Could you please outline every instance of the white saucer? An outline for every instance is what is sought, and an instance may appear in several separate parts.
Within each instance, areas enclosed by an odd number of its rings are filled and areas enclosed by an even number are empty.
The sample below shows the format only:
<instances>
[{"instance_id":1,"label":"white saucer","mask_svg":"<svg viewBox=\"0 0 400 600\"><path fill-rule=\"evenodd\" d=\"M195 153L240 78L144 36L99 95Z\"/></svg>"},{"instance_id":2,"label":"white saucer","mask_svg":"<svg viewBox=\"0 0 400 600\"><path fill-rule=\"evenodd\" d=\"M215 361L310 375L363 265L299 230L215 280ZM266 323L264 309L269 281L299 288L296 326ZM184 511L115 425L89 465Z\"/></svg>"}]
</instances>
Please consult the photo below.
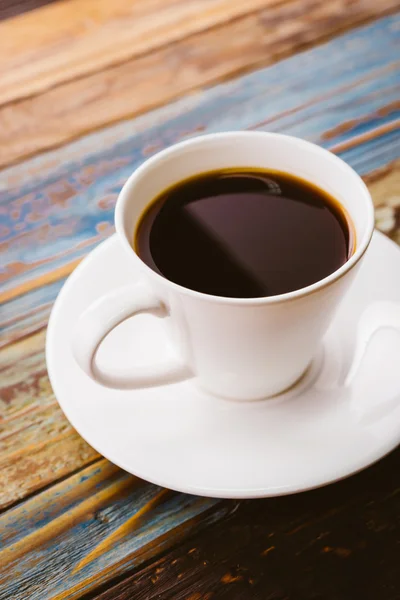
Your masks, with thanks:
<instances>
[{"instance_id":1,"label":"white saucer","mask_svg":"<svg viewBox=\"0 0 400 600\"><path fill-rule=\"evenodd\" d=\"M340 479L364 468L392 450L400 442L400 334L389 320L398 317L400 304L400 252L396 245L379 233L375 233L365 261L351 290L343 303L325 340L324 347L310 371L294 389L273 399L256 402L233 402L209 396L189 381L162 387L129 391L117 391L100 386L83 373L75 362L71 350L71 330L80 313L98 296L139 276L115 236L100 245L84 260L67 281L55 304L49 324L46 349L48 370L55 394L66 416L81 435L100 453L127 471L156 484L180 491L214 497L245 498L273 496L306 490ZM169 350L162 320L142 315L124 323L109 335L98 352L98 360L102 367L153 361L155 352L160 358ZM366 334L363 356L350 383L344 383L355 353L355 339ZM383 325L371 338L367 327L374 331L376 323Z\"/></svg>"}]
</instances>

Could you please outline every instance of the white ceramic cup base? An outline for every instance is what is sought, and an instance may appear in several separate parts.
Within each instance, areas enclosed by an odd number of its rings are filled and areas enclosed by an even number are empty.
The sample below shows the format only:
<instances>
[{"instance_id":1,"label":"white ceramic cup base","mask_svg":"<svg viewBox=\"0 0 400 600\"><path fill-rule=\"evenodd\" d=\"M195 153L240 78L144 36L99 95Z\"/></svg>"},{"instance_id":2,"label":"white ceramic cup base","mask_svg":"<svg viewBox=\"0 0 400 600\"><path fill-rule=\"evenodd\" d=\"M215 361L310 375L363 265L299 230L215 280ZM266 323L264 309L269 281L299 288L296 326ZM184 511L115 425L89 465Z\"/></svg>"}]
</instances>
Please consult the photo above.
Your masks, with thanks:
<instances>
[{"instance_id":1,"label":"white ceramic cup base","mask_svg":"<svg viewBox=\"0 0 400 600\"><path fill-rule=\"evenodd\" d=\"M101 454L127 471L149 481L179 491L215 497L248 498L272 496L302 491L341 479L368 466L396 447L400 441L400 335L397 320L400 308L400 250L381 234L375 233L367 255L358 275L340 307L310 368L296 386L274 398L256 402L237 402L215 397L201 391L189 380L167 385L133 390L115 390L100 385L83 372L74 359L71 346L71 331L80 314L99 296L140 277L140 269L136 268L115 235L103 243L84 260L67 281L56 302L49 323L46 352L49 375L56 396L67 417L80 434ZM175 355L164 327L168 321L145 315L127 320L109 335L96 356L100 367L106 369L128 368L132 364L143 365L171 359ZM359 354L355 342L356 338L362 341Z\"/></svg>"}]
</instances>

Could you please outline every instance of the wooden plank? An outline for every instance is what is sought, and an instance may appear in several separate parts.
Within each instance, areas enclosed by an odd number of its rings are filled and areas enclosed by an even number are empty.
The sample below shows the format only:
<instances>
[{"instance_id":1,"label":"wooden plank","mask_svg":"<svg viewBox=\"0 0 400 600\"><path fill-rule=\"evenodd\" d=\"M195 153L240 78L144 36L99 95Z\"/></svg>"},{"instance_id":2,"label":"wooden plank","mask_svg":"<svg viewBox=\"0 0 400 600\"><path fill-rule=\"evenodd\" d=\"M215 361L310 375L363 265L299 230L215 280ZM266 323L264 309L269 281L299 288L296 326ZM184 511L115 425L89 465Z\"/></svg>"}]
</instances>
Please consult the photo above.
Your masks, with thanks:
<instances>
[{"instance_id":1,"label":"wooden plank","mask_svg":"<svg viewBox=\"0 0 400 600\"><path fill-rule=\"evenodd\" d=\"M96 460L98 455L75 431L65 418L55 399L47 375L44 354L45 330L41 331L0 352L1 391L0 396L0 509L69 474L79 468Z\"/></svg>"},{"instance_id":2,"label":"wooden plank","mask_svg":"<svg viewBox=\"0 0 400 600\"><path fill-rule=\"evenodd\" d=\"M225 517L237 504L173 493L142 481L125 473L104 459L94 464L0 516L0 600L27 600L61 600L77 598L146 561L180 541L186 536Z\"/></svg>"},{"instance_id":3,"label":"wooden plank","mask_svg":"<svg viewBox=\"0 0 400 600\"><path fill-rule=\"evenodd\" d=\"M56 147L103 126L137 115L187 93L257 66L270 64L303 48L388 11L395 10L398 5L397 0L337 0L330 2L315 0L259 0L249 3L227 0L214 0L206 3L194 0L170 7L172 0L161 2L160 23L165 17L164 10L176 18L178 24L158 31L159 22L148 18L149 3L130 3L133 11L146 11L132 26L133 16L120 20L109 36L101 27L112 27L106 20L107 11L127 11L127 0L112 2L101 0L100 5L98 31L91 17L83 25L80 11L73 12L79 24L74 24L82 44L82 57L70 40L71 17L65 19L66 31L59 27L61 57L55 49L42 53L35 48L42 38L36 39L37 21L21 24L21 48L14 48L16 38L14 29L9 32L10 47L4 56L15 55L14 60L7 59L3 71L0 99L11 102L0 108L0 165L5 166L34 154ZM123 53L116 63L91 75L93 70L113 56L109 44L118 49L121 42ZM78 0L51 5L46 11L64 10ZM114 45L114 36L119 36L121 21L130 41L121 36L121 41ZM31 39L33 57L27 60L26 40ZM138 56L134 48L142 43L148 44L146 51ZM79 70L79 77L71 80L70 68ZM195 19L189 20L190 15L199 8L198 3L202 7ZM92 52L99 51L92 57L86 46L93 41ZM79 59L71 60L71 44ZM19 98L33 93L36 95L14 102ZM176 27L182 38L177 42ZM95 41L90 37L93 26ZM92 2L83 5L88 10ZM265 10L253 11L266 5ZM149 31L150 24L157 31ZM51 38L47 44L57 43ZM194 32L203 27L201 34ZM184 27L180 21L186 19Z\"/></svg>"},{"instance_id":4,"label":"wooden plank","mask_svg":"<svg viewBox=\"0 0 400 600\"><path fill-rule=\"evenodd\" d=\"M148 53L157 48L264 7L272 5L279 0L254 0L250 3L244 3L239 0L187 0L183 2L172 0L148 0L144 2L137 0L62 0L33 13L28 13L11 21L0 24L1 53L0 58L0 76L2 83L0 91L0 104L7 103L32 95L63 82L110 67L140 54Z\"/></svg>"},{"instance_id":5,"label":"wooden plank","mask_svg":"<svg viewBox=\"0 0 400 600\"><path fill-rule=\"evenodd\" d=\"M212 131L236 128L262 128L293 133L330 147L345 147L341 154L363 174L376 173L370 179L378 205L386 208L386 197L399 197L397 189L399 162L393 162L396 156L400 156L399 137L391 128L397 117L395 102L399 81L399 73L394 64L398 18L390 17L318 48L209 91L177 102L170 106L87 137L66 147L3 171L0 175L0 186L5 226L11 228L5 238L3 249L7 271L3 272L4 292L15 296L2 306L3 338L21 340L5 347L0 353L6 375L0 412L7 430L2 466L4 493L1 500L5 505L34 491L97 457L84 446L80 446L57 408L45 377L43 351L44 329L51 305L69 269L112 230L113 206L120 187L132 170L150 153L199 130ZM29 470L20 472L26 456L34 458ZM40 215L39 221L29 221L29 214ZM397 224L385 232L397 235ZM33 411L35 417L29 422L26 411ZM381 135L383 126L388 126L387 134ZM52 453L52 440L59 444ZM37 394L38 382L43 393Z\"/></svg>"},{"instance_id":6,"label":"wooden plank","mask_svg":"<svg viewBox=\"0 0 400 600\"><path fill-rule=\"evenodd\" d=\"M398 541L400 532L399 514L400 506L400 491L393 475L400 468L400 450L365 472L333 486L294 496L241 503L240 507L231 518L201 532L148 566L103 593L95 596L96 600L177 600L284 599L365 600L393 600L398 597L400 582Z\"/></svg>"}]
</instances>

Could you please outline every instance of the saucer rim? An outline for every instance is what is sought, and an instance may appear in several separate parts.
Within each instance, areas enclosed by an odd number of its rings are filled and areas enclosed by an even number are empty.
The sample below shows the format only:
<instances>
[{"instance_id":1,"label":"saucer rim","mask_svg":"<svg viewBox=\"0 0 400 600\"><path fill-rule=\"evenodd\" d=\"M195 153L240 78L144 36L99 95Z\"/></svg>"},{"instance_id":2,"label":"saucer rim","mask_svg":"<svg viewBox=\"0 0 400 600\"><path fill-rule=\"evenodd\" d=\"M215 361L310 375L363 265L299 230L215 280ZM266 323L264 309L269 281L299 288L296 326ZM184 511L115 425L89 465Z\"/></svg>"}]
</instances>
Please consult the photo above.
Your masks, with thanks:
<instances>
[{"instance_id":1,"label":"saucer rim","mask_svg":"<svg viewBox=\"0 0 400 600\"><path fill-rule=\"evenodd\" d=\"M84 434L74 417L70 416L67 402L59 400L63 394L58 394L55 367L52 357L52 344L56 343L53 336L54 324L57 320L58 312L63 303L63 297L74 284L81 272L93 258L93 254L100 250L105 251L109 245L120 243L117 234L113 234L93 249L82 261L71 274L63 286L53 306L49 320L46 335L45 354L48 374L55 397L62 411L70 423L80 436L102 456L120 468L133 475L148 482L177 492L213 498L230 499L240 500L283 496L313 490L340 481L358 473L381 460L400 445L400 432L397 439L390 439L387 443L382 445L371 454L365 455L361 460L353 461L353 464L345 463L341 469L337 469L337 473L325 479L319 477L314 480L310 477L302 486L289 484L281 486L256 488L223 488L186 485L175 485L156 477L149 476L138 469L134 469L123 460L113 457L111 453L102 451L97 444L90 440L91 435ZM374 231L373 237L377 237L382 241L387 242L400 253L400 248L389 238L380 232Z\"/></svg>"}]
</instances>

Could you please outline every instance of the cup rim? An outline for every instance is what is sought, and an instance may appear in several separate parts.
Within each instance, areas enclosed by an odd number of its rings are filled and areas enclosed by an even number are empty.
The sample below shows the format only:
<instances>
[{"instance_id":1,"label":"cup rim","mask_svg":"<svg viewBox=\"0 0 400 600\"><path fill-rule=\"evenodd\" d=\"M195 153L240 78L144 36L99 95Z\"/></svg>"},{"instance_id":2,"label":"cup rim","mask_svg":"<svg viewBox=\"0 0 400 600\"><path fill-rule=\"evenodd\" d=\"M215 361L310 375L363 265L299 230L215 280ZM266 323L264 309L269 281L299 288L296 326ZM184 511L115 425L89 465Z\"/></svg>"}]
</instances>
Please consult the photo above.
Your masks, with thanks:
<instances>
[{"instance_id":1,"label":"cup rim","mask_svg":"<svg viewBox=\"0 0 400 600\"><path fill-rule=\"evenodd\" d=\"M133 172L124 185L118 197L115 209L115 223L116 231L128 252L151 279L182 294L211 302L222 304L252 306L282 303L310 295L333 284L349 272L359 261L366 251L370 243L374 229L374 207L368 188L355 170L342 159L328 150L304 139L289 135L270 132L244 131L231 131L200 135L177 143L162 150L146 160ZM137 181L159 165L172 154L183 152L186 148L207 143L221 139L227 140L253 137L266 136L270 140L283 138L290 143L298 146L300 151L305 148L311 148L324 155L326 159L346 170L358 179L361 194L365 197L366 227L362 239L357 240L355 252L341 267L322 279L310 285L284 294L251 298L241 298L218 296L196 291L171 281L150 268L137 254L124 233L124 214L126 206L132 196Z\"/></svg>"}]
</instances>

